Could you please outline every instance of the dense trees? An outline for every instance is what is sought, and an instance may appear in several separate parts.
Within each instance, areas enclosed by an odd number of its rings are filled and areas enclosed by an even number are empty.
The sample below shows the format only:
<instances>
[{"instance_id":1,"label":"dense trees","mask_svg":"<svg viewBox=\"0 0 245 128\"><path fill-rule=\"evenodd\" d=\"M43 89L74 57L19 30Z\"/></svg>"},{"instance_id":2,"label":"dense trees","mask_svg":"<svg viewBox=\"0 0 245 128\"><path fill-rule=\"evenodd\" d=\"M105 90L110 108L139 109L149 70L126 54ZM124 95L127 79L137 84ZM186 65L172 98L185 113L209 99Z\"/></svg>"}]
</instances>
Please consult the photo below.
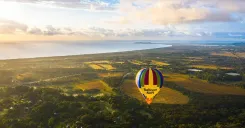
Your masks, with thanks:
<instances>
[{"instance_id":1,"label":"dense trees","mask_svg":"<svg viewBox=\"0 0 245 128\"><path fill-rule=\"evenodd\" d=\"M190 103L186 105L153 104L149 106L144 103L125 95L115 95L111 96L107 95L95 98L83 96L82 95L75 97L63 95L60 90L47 88L39 88L35 89L31 87L22 86L3 88L0 93L1 95L1 111L0 126L1 128L10 127L16 128L51 127L109 127L158 127L191 127L236 127L238 128L244 126L245 122L244 120L245 114L244 103L245 105L244 97L240 96L229 96L207 95L191 92L172 83L167 83L166 86L180 91L184 94L189 96L191 99Z\"/></svg>"}]
</instances>

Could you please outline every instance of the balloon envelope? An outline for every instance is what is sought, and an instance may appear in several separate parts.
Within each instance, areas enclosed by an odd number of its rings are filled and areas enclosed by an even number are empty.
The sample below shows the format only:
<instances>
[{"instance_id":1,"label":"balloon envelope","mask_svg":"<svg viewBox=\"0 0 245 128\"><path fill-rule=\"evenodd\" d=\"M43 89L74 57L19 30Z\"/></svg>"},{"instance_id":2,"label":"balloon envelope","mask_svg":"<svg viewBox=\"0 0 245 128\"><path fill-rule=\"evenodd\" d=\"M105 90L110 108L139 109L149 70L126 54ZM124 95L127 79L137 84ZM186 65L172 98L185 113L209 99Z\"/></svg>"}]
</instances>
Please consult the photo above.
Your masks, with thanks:
<instances>
[{"instance_id":1,"label":"balloon envelope","mask_svg":"<svg viewBox=\"0 0 245 128\"><path fill-rule=\"evenodd\" d=\"M139 71L136 76L136 81L135 81L138 88L141 93L145 99L148 104L151 104L153 99L160 90L160 89L163 85L164 78L163 78L162 74L159 70L150 68L144 68Z\"/></svg>"}]
</instances>

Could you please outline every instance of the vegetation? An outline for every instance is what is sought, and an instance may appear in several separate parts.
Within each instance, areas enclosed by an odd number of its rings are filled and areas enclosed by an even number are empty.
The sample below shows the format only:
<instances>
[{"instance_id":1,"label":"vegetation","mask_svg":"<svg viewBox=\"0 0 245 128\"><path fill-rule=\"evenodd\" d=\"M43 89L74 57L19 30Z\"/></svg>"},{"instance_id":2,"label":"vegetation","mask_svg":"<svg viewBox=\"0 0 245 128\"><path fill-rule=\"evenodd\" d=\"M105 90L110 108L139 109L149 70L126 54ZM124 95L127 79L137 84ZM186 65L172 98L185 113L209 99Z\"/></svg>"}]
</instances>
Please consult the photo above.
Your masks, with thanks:
<instances>
[{"instance_id":1,"label":"vegetation","mask_svg":"<svg viewBox=\"0 0 245 128\"><path fill-rule=\"evenodd\" d=\"M167 63L154 60L152 60L151 64L159 66L166 66L171 65Z\"/></svg>"},{"instance_id":2,"label":"vegetation","mask_svg":"<svg viewBox=\"0 0 245 128\"><path fill-rule=\"evenodd\" d=\"M84 90L82 91L87 90L96 89L105 91L110 92L113 90L104 82L100 80L96 80L94 81L88 82L83 84L79 84L74 87L76 88Z\"/></svg>"},{"instance_id":3,"label":"vegetation","mask_svg":"<svg viewBox=\"0 0 245 128\"><path fill-rule=\"evenodd\" d=\"M203 69L219 69L217 68L222 69L231 69L233 68L225 67L221 67L214 65L191 65L191 67Z\"/></svg>"},{"instance_id":4,"label":"vegetation","mask_svg":"<svg viewBox=\"0 0 245 128\"><path fill-rule=\"evenodd\" d=\"M165 87L162 87L160 91L156 96L153 101L153 103L157 103L174 104L184 104L188 103L189 99L189 98L178 91ZM122 85L122 89L125 94L126 94L144 102L145 100L135 84L134 80L126 80Z\"/></svg>"},{"instance_id":5,"label":"vegetation","mask_svg":"<svg viewBox=\"0 0 245 128\"><path fill-rule=\"evenodd\" d=\"M112 127L110 128L137 127L190 128L241 128L245 126L245 110L244 106L245 102L245 81L244 77L245 73L245 62L243 57L238 57L213 55L210 53L222 51L222 52L243 53L245 48L241 46L232 48L224 46L211 47L189 46L174 46L167 49L157 49L106 54L85 55L61 57L35 58L31 59L0 60L0 128L51 128L55 127L60 128L77 128ZM151 105L147 105L134 83L134 79L137 72L141 69L147 67L156 67L162 71L164 76L164 86L156 97ZM192 72L188 71L190 65L214 65L218 68L204 68L199 72ZM225 74L230 72L239 73L240 77L232 77ZM223 69L219 67L230 67L230 69ZM167 61L168 66L165 66Z\"/></svg>"},{"instance_id":6,"label":"vegetation","mask_svg":"<svg viewBox=\"0 0 245 128\"><path fill-rule=\"evenodd\" d=\"M185 88L192 91L204 93L221 94L241 95L244 95L245 97L245 89L234 87L222 85L212 84L214 83L209 83L206 81L194 78L190 78L186 75L180 74L165 74L166 78L165 77L166 81L177 83L176 84Z\"/></svg>"},{"instance_id":7,"label":"vegetation","mask_svg":"<svg viewBox=\"0 0 245 128\"><path fill-rule=\"evenodd\" d=\"M89 64L90 67L94 69L103 69L103 67L99 66L101 65L93 64Z\"/></svg>"}]
</instances>

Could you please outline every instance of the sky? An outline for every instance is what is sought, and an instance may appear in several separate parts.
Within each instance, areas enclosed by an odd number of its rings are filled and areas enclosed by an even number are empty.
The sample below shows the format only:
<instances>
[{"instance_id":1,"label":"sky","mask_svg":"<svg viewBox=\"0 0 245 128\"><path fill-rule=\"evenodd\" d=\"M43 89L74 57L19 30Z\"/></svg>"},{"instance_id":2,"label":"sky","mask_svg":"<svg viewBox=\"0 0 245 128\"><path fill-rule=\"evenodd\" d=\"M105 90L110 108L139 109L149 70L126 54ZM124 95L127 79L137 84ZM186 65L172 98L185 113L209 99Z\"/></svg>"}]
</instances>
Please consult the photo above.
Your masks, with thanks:
<instances>
[{"instance_id":1,"label":"sky","mask_svg":"<svg viewBox=\"0 0 245 128\"><path fill-rule=\"evenodd\" d=\"M175 40L204 39L208 40L212 39L229 40L245 40L245 0L0 0L0 42L9 41L14 41L67 40L166 40Z\"/></svg>"}]
</instances>

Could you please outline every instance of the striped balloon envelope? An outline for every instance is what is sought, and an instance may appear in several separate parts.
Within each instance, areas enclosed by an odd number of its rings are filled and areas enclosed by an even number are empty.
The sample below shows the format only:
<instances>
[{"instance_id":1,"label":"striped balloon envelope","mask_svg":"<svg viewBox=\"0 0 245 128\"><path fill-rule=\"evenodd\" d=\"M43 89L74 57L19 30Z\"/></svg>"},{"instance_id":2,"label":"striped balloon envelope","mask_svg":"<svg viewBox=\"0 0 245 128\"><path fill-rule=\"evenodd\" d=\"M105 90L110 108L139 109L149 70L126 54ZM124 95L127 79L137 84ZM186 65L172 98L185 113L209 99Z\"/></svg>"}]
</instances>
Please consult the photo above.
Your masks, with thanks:
<instances>
[{"instance_id":1,"label":"striped balloon envelope","mask_svg":"<svg viewBox=\"0 0 245 128\"><path fill-rule=\"evenodd\" d=\"M144 68L139 71L136 76L136 81L135 81L138 88L141 93L145 99L148 104L151 104L153 100L153 99L160 90L160 89L163 85L164 79L162 74L159 70L150 68Z\"/></svg>"}]
</instances>

